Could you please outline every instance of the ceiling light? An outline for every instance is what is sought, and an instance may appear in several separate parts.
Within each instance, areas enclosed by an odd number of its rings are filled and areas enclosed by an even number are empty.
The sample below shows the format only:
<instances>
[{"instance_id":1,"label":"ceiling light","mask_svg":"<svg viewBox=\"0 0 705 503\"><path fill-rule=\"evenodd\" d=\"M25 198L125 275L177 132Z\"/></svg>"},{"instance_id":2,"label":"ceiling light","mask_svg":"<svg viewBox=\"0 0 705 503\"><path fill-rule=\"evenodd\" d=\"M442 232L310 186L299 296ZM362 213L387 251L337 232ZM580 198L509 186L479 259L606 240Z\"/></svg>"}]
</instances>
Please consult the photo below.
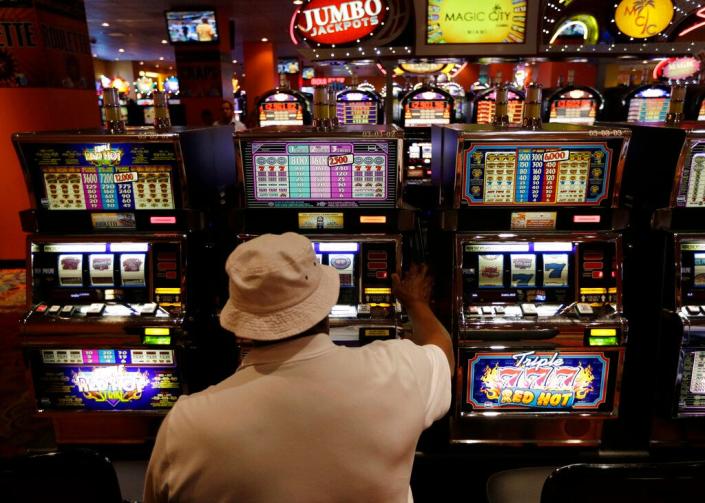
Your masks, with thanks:
<instances>
[{"instance_id":1,"label":"ceiling light","mask_svg":"<svg viewBox=\"0 0 705 503\"><path fill-rule=\"evenodd\" d=\"M93 56L93 58L97 58L97 54L94 53Z\"/></svg>"},{"instance_id":2,"label":"ceiling light","mask_svg":"<svg viewBox=\"0 0 705 503\"><path fill-rule=\"evenodd\" d=\"M144 65L144 61L140 61L139 64L139 65L143 66L141 65Z\"/></svg>"},{"instance_id":3,"label":"ceiling light","mask_svg":"<svg viewBox=\"0 0 705 503\"><path fill-rule=\"evenodd\" d=\"M232 61L233 64L237 64L238 62L238 60L234 59Z\"/></svg>"},{"instance_id":4,"label":"ceiling light","mask_svg":"<svg viewBox=\"0 0 705 503\"><path fill-rule=\"evenodd\" d=\"M162 44L166 44L169 42L165 39L162 39L161 42Z\"/></svg>"},{"instance_id":5,"label":"ceiling light","mask_svg":"<svg viewBox=\"0 0 705 503\"><path fill-rule=\"evenodd\" d=\"M105 22L104 22L100 25L103 27L109 27L110 25L109 23Z\"/></svg>"},{"instance_id":6,"label":"ceiling light","mask_svg":"<svg viewBox=\"0 0 705 503\"><path fill-rule=\"evenodd\" d=\"M268 42L268 38L264 37L260 40L263 42Z\"/></svg>"},{"instance_id":7,"label":"ceiling light","mask_svg":"<svg viewBox=\"0 0 705 503\"><path fill-rule=\"evenodd\" d=\"M159 60L162 61L164 60L164 57L159 57Z\"/></svg>"},{"instance_id":8,"label":"ceiling light","mask_svg":"<svg viewBox=\"0 0 705 503\"><path fill-rule=\"evenodd\" d=\"M157 64L156 63L155 68L159 68L159 64Z\"/></svg>"},{"instance_id":9,"label":"ceiling light","mask_svg":"<svg viewBox=\"0 0 705 503\"><path fill-rule=\"evenodd\" d=\"M299 5L303 4L303 0L293 0L292 4Z\"/></svg>"},{"instance_id":10,"label":"ceiling light","mask_svg":"<svg viewBox=\"0 0 705 503\"><path fill-rule=\"evenodd\" d=\"M123 53L125 52L125 49L124 48L120 48L119 47L118 52Z\"/></svg>"}]
</instances>

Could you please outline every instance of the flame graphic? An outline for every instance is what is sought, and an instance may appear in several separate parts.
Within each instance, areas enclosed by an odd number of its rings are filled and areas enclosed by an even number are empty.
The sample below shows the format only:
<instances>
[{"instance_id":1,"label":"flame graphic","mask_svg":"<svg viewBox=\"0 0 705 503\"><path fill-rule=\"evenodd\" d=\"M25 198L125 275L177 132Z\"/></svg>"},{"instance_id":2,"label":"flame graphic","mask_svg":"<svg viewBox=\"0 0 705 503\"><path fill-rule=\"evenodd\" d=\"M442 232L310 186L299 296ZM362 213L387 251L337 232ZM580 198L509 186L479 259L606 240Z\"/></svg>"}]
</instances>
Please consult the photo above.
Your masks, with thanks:
<instances>
[{"instance_id":1,"label":"flame graphic","mask_svg":"<svg viewBox=\"0 0 705 503\"><path fill-rule=\"evenodd\" d=\"M573 387L575 394L577 400L583 400L593 389L592 383L595 378L590 364L584 368L579 364L580 369L575 379Z\"/></svg>"},{"instance_id":2,"label":"flame graphic","mask_svg":"<svg viewBox=\"0 0 705 503\"><path fill-rule=\"evenodd\" d=\"M482 378L481 379L483 385L480 391L484 393L488 400L495 400L499 399L501 390L501 370L497 363L493 369L486 365Z\"/></svg>"}]
</instances>

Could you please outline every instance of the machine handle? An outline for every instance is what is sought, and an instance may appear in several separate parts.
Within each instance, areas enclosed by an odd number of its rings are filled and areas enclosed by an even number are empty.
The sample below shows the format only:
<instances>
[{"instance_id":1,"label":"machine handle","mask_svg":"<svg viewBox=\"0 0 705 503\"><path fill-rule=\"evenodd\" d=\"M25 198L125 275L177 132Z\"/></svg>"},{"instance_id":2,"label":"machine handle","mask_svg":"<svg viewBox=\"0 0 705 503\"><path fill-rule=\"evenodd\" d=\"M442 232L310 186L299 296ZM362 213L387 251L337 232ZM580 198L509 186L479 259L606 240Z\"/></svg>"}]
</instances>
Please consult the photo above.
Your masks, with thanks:
<instances>
[{"instance_id":1,"label":"machine handle","mask_svg":"<svg viewBox=\"0 0 705 503\"><path fill-rule=\"evenodd\" d=\"M462 339L491 340L509 340L513 341L520 340L541 340L550 339L558 336L559 332L557 328L546 328L542 329L473 329L464 331L460 334Z\"/></svg>"}]
</instances>

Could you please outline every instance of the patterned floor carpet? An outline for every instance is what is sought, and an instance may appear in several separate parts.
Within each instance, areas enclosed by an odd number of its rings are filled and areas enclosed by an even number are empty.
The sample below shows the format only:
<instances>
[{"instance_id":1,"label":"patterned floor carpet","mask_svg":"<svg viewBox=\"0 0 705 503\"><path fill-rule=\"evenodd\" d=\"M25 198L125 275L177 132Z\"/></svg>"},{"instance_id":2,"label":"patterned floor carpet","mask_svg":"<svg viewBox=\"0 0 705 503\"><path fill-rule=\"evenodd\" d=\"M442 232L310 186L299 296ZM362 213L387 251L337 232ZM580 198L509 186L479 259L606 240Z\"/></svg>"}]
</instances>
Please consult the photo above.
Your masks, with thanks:
<instances>
[{"instance_id":1,"label":"patterned floor carpet","mask_svg":"<svg viewBox=\"0 0 705 503\"><path fill-rule=\"evenodd\" d=\"M50 448L54 445L52 429L49 421L35 417L35 404L30 389L30 377L24 363L19 341L19 322L25 309L25 269L1 269L0 274L0 457L9 457L23 453L30 449L39 449Z\"/></svg>"}]
</instances>

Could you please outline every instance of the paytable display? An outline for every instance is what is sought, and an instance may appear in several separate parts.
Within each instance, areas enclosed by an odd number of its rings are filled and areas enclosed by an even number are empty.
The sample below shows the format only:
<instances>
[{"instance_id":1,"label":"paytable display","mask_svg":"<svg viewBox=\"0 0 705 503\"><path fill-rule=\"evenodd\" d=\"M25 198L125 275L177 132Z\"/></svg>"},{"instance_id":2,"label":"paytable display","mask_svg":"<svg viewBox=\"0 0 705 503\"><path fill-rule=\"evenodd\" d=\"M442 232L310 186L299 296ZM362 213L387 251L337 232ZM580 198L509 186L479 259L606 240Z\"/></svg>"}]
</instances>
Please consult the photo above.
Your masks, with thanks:
<instances>
[{"instance_id":1,"label":"paytable display","mask_svg":"<svg viewBox=\"0 0 705 503\"><path fill-rule=\"evenodd\" d=\"M292 204L315 205L346 206L383 205L393 200L395 196L394 186L396 178L396 151L392 142L375 140L305 141L254 141L248 144L244 153L248 202L250 206L288 206Z\"/></svg>"},{"instance_id":2,"label":"paytable display","mask_svg":"<svg viewBox=\"0 0 705 503\"><path fill-rule=\"evenodd\" d=\"M676 198L676 207L705 207L705 142L698 142L692 146L687 156L681 177Z\"/></svg>"},{"instance_id":3,"label":"paytable display","mask_svg":"<svg viewBox=\"0 0 705 503\"><path fill-rule=\"evenodd\" d=\"M41 188L41 205L50 210L158 210L175 208L174 174L177 169L177 153L173 143L68 144L64 143L46 144L27 144L22 145L23 154L30 166L40 174L43 184Z\"/></svg>"},{"instance_id":4,"label":"paytable display","mask_svg":"<svg viewBox=\"0 0 705 503\"><path fill-rule=\"evenodd\" d=\"M605 144L589 143L570 145L537 144L525 145L511 145L474 143L464 150L463 161L463 186L462 203L467 205L480 204L523 204L552 205L561 204L596 205L606 198L610 173L611 151Z\"/></svg>"},{"instance_id":5,"label":"paytable display","mask_svg":"<svg viewBox=\"0 0 705 503\"><path fill-rule=\"evenodd\" d=\"M340 124L346 125L361 124L377 124L379 119L378 114L378 102L375 101L370 93L349 91L339 96L336 105L336 114Z\"/></svg>"}]
</instances>

